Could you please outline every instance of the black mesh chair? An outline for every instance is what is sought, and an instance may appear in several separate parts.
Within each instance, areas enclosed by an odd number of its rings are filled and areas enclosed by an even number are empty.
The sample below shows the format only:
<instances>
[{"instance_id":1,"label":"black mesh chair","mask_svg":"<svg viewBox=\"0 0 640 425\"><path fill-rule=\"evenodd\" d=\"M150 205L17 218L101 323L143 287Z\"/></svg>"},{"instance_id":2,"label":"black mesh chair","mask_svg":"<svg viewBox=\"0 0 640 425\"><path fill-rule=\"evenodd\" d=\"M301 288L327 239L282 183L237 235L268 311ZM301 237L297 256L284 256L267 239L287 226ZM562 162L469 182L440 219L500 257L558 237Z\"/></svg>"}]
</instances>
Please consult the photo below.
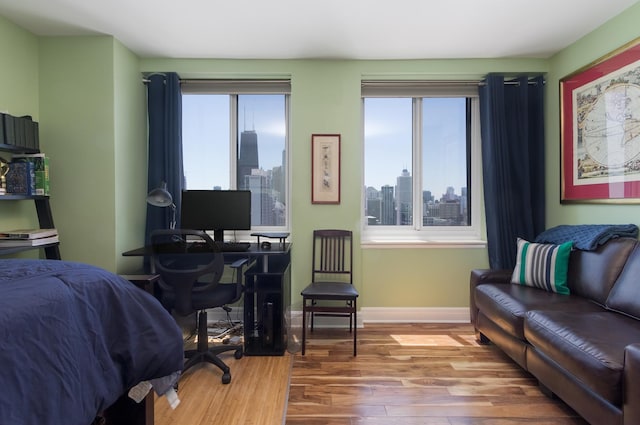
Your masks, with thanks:
<instances>
[{"instance_id":1,"label":"black mesh chair","mask_svg":"<svg viewBox=\"0 0 640 425\"><path fill-rule=\"evenodd\" d=\"M353 355L357 356L357 310L356 301L359 294L353 285L353 276L352 272L353 260L352 232L347 230L314 230L313 236L312 281L301 293L303 301L302 348L302 355L305 354L307 315L309 313L311 324L310 328L313 333L315 316L336 316L349 317L349 329L353 336Z\"/></svg>"},{"instance_id":2,"label":"black mesh chair","mask_svg":"<svg viewBox=\"0 0 640 425\"><path fill-rule=\"evenodd\" d=\"M205 232L185 229L173 229L171 230L157 230L150 233L153 264L156 273L160 275L159 284L161 291L160 299L165 308L177 315L187 316L197 312L197 349L185 351L186 362L184 366L183 373L196 364L203 362L213 363L223 371L222 384L228 384L231 379L230 368L217 356L222 352L235 351L234 355L237 360L243 356L243 346L223 344L212 346L208 345L207 316L206 308L224 307L237 301L241 298L243 290L243 267L247 260L243 259L230 265L234 270L234 283L220 283L225 265L223 256L216 244Z\"/></svg>"}]
</instances>

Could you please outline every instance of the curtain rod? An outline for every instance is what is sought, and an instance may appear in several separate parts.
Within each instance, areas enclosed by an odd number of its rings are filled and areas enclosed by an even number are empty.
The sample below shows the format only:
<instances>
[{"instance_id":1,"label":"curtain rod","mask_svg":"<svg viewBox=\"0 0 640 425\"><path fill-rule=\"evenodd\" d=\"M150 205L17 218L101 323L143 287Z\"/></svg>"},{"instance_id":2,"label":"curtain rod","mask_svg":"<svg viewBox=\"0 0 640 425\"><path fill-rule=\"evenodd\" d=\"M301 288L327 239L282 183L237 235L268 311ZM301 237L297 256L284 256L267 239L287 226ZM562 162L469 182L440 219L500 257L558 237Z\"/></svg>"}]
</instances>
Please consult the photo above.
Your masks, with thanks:
<instances>
[{"instance_id":1,"label":"curtain rod","mask_svg":"<svg viewBox=\"0 0 640 425\"><path fill-rule=\"evenodd\" d=\"M476 84L482 86L486 85L486 81L468 80L461 81L459 80L439 80L435 81L425 81L425 83L432 84L451 84L451 83L467 85ZM362 82L362 86L381 84L396 84L404 82L408 85L415 85L416 81L407 80L399 81L389 81L380 80L376 81ZM207 82L212 80L202 79L179 79L180 83L194 84ZM519 85L520 81L507 80L503 81L505 85ZM258 80L261 82L280 82L283 80ZM147 84L151 81L147 78L142 79L143 84ZM535 81L528 81L528 85L534 85L538 83ZM148 76L157 75L166 75L159 73L151 74ZM546 85L546 79L541 82ZM242 81L242 79L238 79L237 81ZM231 79L224 79L228 81Z\"/></svg>"},{"instance_id":2,"label":"curtain rod","mask_svg":"<svg viewBox=\"0 0 640 425\"><path fill-rule=\"evenodd\" d=\"M192 79L187 79L179 78L178 80L180 84L208 84L220 82L220 83L231 82L255 82L263 84L269 84L273 83L276 84L281 83L284 81L290 80L290 78L275 79L247 78L222 78L218 79L214 78ZM153 75L159 75L166 76L165 74L159 73L155 73L142 78L142 82L145 84L149 83L150 81L149 77Z\"/></svg>"},{"instance_id":3,"label":"curtain rod","mask_svg":"<svg viewBox=\"0 0 640 425\"><path fill-rule=\"evenodd\" d=\"M475 85L482 86L486 85L485 80L367 80L361 82L362 87L381 86L400 86L415 87L421 84L434 87L437 86L473 86ZM504 85L519 85L520 81L509 80L505 80ZM528 84L533 85L538 83L535 81L528 81ZM543 80L543 84L546 84L546 80Z\"/></svg>"},{"instance_id":4,"label":"curtain rod","mask_svg":"<svg viewBox=\"0 0 640 425\"><path fill-rule=\"evenodd\" d=\"M520 82L518 81L513 81L509 80L511 81L503 81L504 85L520 85ZM528 81L528 85L537 85L537 81ZM483 86L486 85L486 82L482 81L478 83L479 86ZM546 84L546 80L542 80L542 85Z\"/></svg>"}]
</instances>

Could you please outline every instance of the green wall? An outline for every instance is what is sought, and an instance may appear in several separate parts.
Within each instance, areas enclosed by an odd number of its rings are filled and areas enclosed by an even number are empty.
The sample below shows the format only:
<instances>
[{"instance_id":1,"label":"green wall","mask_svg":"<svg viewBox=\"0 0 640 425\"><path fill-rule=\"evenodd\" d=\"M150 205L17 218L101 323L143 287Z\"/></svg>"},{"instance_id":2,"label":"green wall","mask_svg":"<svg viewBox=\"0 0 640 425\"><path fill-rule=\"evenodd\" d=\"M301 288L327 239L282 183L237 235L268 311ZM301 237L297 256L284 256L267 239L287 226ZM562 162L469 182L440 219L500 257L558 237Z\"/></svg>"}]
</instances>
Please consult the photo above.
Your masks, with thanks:
<instances>
[{"instance_id":1,"label":"green wall","mask_svg":"<svg viewBox=\"0 0 640 425\"><path fill-rule=\"evenodd\" d=\"M363 184L360 82L363 78L399 79L478 78L489 72L543 72L547 74L546 94L548 226L562 223L637 222L638 205L559 205L559 140L558 79L640 35L640 5L635 6L548 60L537 59L362 61L336 60L263 60L139 59L112 37L81 37L39 38L0 18L0 53L5 60L0 68L0 108L40 118L42 147L51 156L52 202L56 224L61 232L63 259L93 263L118 272L127 272L140 266L139 259L123 259L119 253L143 244L146 183L146 125L145 92L140 72L175 71L185 78L292 78L290 157L293 255L292 292L294 301L309 279L311 230L322 227L341 227L353 229L359 242L361 190ZM463 307L468 305L468 277L471 268L488 266L486 248L444 248L371 248L355 250L359 269L355 280L361 294L360 307ZM342 202L338 206L310 204L310 138L312 133L340 133L342 137ZM1 206L0 217L12 224L28 222L36 215L22 206Z\"/></svg>"},{"instance_id":2,"label":"green wall","mask_svg":"<svg viewBox=\"0 0 640 425\"><path fill-rule=\"evenodd\" d=\"M2 58L0 68L0 112L9 113L16 116L31 115L37 122L39 118L39 71L38 38L32 34L17 26L0 16L0 57ZM0 204L0 229L5 230L34 227L37 220L34 203L27 201L5 201ZM9 154L1 152L0 156L8 160ZM35 256L36 252L31 252L26 256Z\"/></svg>"},{"instance_id":3,"label":"green wall","mask_svg":"<svg viewBox=\"0 0 640 425\"><path fill-rule=\"evenodd\" d=\"M121 252L142 243L144 232L144 199L146 191L146 132L144 89L138 67L138 58L111 36L96 36L92 37L47 37L40 40L40 81L41 139L47 142L42 148L50 157L50 172L52 192L51 202L56 225L60 233L62 259L96 264L113 271L120 271L133 265L121 256Z\"/></svg>"},{"instance_id":4,"label":"green wall","mask_svg":"<svg viewBox=\"0 0 640 425\"><path fill-rule=\"evenodd\" d=\"M139 261L130 257L123 257L120 253L143 244L146 218L147 170L147 141L146 90L140 75L138 57L117 41L115 45L114 88L115 150L114 154L115 168L114 184L116 189L114 206L116 238L112 254L115 258L116 270L123 272L134 271L140 267Z\"/></svg>"}]
</instances>

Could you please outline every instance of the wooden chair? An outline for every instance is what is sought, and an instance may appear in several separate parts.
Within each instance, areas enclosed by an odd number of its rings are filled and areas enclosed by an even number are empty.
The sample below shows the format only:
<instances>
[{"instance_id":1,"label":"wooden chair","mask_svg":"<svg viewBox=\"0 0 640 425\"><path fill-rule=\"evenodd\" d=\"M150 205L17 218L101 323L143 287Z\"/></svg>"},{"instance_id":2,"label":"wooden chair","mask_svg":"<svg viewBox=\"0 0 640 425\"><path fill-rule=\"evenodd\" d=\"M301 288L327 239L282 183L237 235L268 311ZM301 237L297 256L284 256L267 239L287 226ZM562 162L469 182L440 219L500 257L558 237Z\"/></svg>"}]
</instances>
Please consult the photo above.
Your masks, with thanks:
<instances>
[{"instance_id":1,"label":"wooden chair","mask_svg":"<svg viewBox=\"0 0 640 425\"><path fill-rule=\"evenodd\" d=\"M307 313L310 313L311 327L311 332L313 332L315 316L334 316L349 317L349 329L353 336L353 355L357 356L357 310L356 301L359 294L353 285L353 257L352 232L347 230L335 230L314 230L313 238L312 281L301 293L303 300L302 347L302 355L305 355Z\"/></svg>"}]
</instances>

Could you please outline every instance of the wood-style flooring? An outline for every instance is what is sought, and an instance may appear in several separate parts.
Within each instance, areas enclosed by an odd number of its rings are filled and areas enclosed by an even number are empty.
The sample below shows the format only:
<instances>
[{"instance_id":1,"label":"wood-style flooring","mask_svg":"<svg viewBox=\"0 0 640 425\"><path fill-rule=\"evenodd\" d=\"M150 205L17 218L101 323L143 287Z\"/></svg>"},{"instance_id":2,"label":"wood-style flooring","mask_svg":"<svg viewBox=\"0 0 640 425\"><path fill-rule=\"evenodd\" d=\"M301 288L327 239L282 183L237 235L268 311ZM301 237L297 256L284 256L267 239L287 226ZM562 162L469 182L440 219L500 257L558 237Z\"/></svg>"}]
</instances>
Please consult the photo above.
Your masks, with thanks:
<instances>
[{"instance_id":1,"label":"wood-style flooring","mask_svg":"<svg viewBox=\"0 0 640 425\"><path fill-rule=\"evenodd\" d=\"M202 365L187 372L180 382L179 395L182 403L172 411L164 399L156 400L155 425L251 424L256 425L508 425L522 424L555 425L583 425L587 424L561 401L544 396L538 388L536 380L520 368L494 346L480 346L476 343L471 325L464 324L369 324L358 331L358 357L352 357L352 341L347 330L337 329L316 330L307 342L307 351L304 357L299 354L276 357L245 357L236 361L231 353L225 359L231 368L233 377L230 385L221 385L219 370L212 365Z\"/></svg>"},{"instance_id":2,"label":"wood-style flooring","mask_svg":"<svg viewBox=\"0 0 640 425\"><path fill-rule=\"evenodd\" d=\"M233 351L220 356L231 369L232 381L226 385L221 384L221 371L213 365L204 363L193 367L182 376L179 383L178 394L181 403L173 411L164 398L156 398L154 411L155 425L281 425L286 406L289 379L292 360L292 356L245 356L238 360L233 357Z\"/></svg>"},{"instance_id":3,"label":"wood-style flooring","mask_svg":"<svg viewBox=\"0 0 640 425\"><path fill-rule=\"evenodd\" d=\"M561 401L549 399L540 392L536 381L494 346L481 346L476 343L471 325L429 324L392 324L376 325L370 324L358 332L358 356L353 359L351 341L348 332L335 329L318 331L309 339L305 356L296 355L292 372L286 420L286 425L430 425L543 424L582 425L587 424ZM342 332L342 339L329 335Z\"/></svg>"}]
</instances>

